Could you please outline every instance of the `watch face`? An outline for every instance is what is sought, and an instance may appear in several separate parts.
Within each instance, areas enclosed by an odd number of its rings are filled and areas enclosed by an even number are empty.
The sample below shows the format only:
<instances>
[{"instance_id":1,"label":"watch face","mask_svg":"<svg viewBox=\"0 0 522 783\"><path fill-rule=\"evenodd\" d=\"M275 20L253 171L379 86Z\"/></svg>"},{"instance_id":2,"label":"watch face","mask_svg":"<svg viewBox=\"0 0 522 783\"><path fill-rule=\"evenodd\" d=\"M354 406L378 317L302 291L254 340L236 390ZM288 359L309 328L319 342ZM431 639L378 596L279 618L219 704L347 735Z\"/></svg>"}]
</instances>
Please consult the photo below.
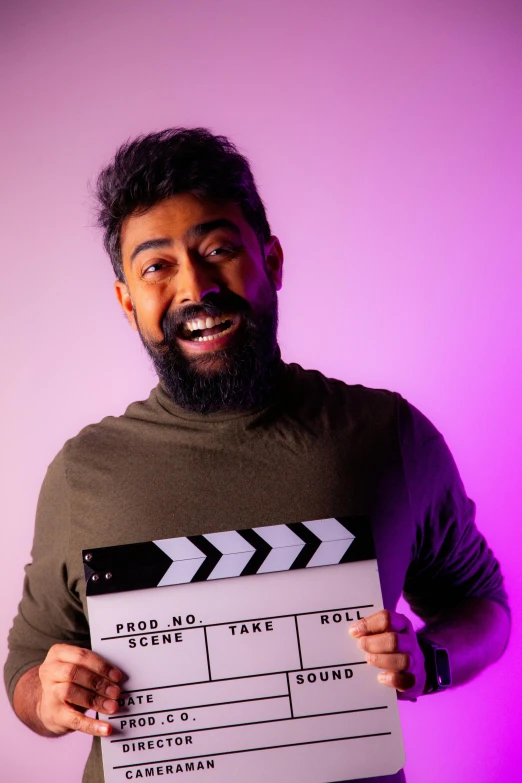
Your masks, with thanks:
<instances>
[{"instance_id":1,"label":"watch face","mask_svg":"<svg viewBox=\"0 0 522 783\"><path fill-rule=\"evenodd\" d=\"M434 649L435 657L435 665L437 682L439 686L445 688L451 686L451 676L448 652L444 649Z\"/></svg>"}]
</instances>

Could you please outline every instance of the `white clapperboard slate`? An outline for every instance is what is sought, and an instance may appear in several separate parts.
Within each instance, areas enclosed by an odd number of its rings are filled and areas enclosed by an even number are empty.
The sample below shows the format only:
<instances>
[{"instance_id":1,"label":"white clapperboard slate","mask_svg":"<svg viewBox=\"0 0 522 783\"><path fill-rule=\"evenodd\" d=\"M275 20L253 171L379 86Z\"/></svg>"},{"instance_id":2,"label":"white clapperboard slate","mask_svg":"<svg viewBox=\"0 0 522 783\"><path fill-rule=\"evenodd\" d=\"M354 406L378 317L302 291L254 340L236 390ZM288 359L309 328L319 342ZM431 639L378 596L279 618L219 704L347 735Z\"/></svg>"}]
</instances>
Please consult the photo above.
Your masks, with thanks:
<instances>
[{"instance_id":1,"label":"white clapperboard slate","mask_svg":"<svg viewBox=\"0 0 522 783\"><path fill-rule=\"evenodd\" d=\"M382 609L382 597L369 518L348 516L88 550L83 551L92 649L122 669L126 675L118 714L100 717L111 722L113 734L101 740L106 783L190 773L190 780L214 783L326 783L395 773L404 765L404 752L395 691L380 684L348 630L354 620Z\"/></svg>"}]
</instances>

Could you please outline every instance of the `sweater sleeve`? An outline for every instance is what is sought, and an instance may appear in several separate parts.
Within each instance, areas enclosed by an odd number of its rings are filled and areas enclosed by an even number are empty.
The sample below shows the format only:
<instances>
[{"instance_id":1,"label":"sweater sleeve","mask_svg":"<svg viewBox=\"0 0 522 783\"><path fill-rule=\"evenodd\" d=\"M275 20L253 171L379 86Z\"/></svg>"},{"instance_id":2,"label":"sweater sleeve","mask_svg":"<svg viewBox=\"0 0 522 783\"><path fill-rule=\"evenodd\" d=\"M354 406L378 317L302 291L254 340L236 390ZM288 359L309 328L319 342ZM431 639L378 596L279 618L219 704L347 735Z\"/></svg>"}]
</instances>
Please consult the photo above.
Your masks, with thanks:
<instances>
[{"instance_id":1,"label":"sweater sleeve","mask_svg":"<svg viewBox=\"0 0 522 783\"><path fill-rule=\"evenodd\" d=\"M62 450L48 468L40 493L37 507L34 538L30 563L26 566L22 600L10 631L8 643L9 651L4 670L4 678L9 699L12 704L14 688L18 680L27 670L43 662L50 647L57 643L66 643L89 648L90 642L88 626L79 597L69 590L67 556L69 540L70 513L63 452Z\"/></svg>"},{"instance_id":2,"label":"sweater sleeve","mask_svg":"<svg viewBox=\"0 0 522 783\"><path fill-rule=\"evenodd\" d=\"M403 464L409 494L411 511L415 532L415 551L406 575L404 596L416 614L423 618L436 614L439 610L453 606L466 598L481 597L496 601L509 612L508 601L499 564L475 523L475 504L467 495L453 457L442 435L422 413L399 396L398 401L399 413L398 418Z\"/></svg>"}]
</instances>

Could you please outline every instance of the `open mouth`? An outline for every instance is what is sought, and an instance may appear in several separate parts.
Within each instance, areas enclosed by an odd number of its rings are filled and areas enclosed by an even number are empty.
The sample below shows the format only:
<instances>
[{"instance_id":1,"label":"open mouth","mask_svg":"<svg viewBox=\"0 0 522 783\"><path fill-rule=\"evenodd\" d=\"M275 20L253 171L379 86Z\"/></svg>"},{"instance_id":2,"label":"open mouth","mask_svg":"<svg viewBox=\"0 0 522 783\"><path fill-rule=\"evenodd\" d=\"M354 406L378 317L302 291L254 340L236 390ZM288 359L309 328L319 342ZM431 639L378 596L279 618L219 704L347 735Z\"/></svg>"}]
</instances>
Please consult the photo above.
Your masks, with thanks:
<instances>
[{"instance_id":1,"label":"open mouth","mask_svg":"<svg viewBox=\"0 0 522 783\"><path fill-rule=\"evenodd\" d=\"M227 314L213 318L209 316L198 318L186 322L180 327L179 336L184 340L191 342L209 342L226 335L237 327L240 321L240 315L235 315Z\"/></svg>"}]
</instances>

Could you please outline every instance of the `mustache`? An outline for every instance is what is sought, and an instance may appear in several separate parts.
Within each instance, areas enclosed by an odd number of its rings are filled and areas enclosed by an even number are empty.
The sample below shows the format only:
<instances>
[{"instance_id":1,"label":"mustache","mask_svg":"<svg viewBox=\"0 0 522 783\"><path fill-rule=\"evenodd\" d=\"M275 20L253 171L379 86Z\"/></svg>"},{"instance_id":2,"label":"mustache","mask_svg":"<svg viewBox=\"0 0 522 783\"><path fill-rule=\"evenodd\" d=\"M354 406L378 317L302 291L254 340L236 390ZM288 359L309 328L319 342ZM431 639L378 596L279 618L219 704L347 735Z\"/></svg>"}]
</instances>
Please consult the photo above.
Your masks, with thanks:
<instances>
[{"instance_id":1,"label":"mustache","mask_svg":"<svg viewBox=\"0 0 522 783\"><path fill-rule=\"evenodd\" d=\"M167 347L176 337L185 322L199 318L222 316L226 314L248 314L251 309L249 303L242 297L232 292L210 293L201 303L189 305L172 311L167 311L161 321L161 327L164 337L157 347Z\"/></svg>"}]
</instances>

